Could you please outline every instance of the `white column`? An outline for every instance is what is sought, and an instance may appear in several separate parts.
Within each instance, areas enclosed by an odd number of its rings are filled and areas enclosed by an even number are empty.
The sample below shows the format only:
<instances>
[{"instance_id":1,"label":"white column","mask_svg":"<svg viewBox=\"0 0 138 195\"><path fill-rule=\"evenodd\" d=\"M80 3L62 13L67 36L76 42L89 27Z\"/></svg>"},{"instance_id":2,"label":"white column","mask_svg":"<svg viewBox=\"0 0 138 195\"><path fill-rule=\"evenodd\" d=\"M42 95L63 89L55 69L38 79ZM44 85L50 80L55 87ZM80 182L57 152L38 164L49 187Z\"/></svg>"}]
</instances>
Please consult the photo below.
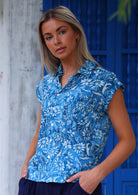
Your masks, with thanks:
<instances>
[{"instance_id":1,"label":"white column","mask_svg":"<svg viewBox=\"0 0 138 195\"><path fill-rule=\"evenodd\" d=\"M7 195L8 195L8 186L6 182L7 180L8 182L8 175L9 171L8 168L9 156L9 130L10 132L9 119L10 113L9 108L9 104L10 76L10 65L9 67L10 62L9 43L10 43L9 38L9 17L8 12L5 11L5 5L8 9L8 3L6 6L7 1L1 0L0 3L0 194Z\"/></svg>"},{"instance_id":2,"label":"white column","mask_svg":"<svg viewBox=\"0 0 138 195\"><path fill-rule=\"evenodd\" d=\"M42 14L41 8L42 0L0 0L0 194L5 195L16 195L18 190L18 181L20 177L20 173L21 167L25 158L30 142L36 130L37 119L38 113L38 102L36 98L35 91L35 87L37 83L41 77L41 67L39 50L37 36L37 25L40 18Z\"/></svg>"}]
</instances>

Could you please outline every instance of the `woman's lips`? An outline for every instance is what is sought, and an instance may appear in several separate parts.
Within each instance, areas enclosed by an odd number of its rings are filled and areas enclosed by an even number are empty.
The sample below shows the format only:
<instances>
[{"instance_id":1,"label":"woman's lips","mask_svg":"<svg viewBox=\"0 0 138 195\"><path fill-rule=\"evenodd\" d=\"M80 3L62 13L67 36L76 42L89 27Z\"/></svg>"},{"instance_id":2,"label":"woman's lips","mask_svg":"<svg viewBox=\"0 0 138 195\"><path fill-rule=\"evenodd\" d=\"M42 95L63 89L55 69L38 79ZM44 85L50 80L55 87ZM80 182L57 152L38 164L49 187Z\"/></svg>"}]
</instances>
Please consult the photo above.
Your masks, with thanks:
<instances>
[{"instance_id":1,"label":"woman's lips","mask_svg":"<svg viewBox=\"0 0 138 195\"><path fill-rule=\"evenodd\" d=\"M58 48L56 51L56 53L60 53L64 52L65 48L66 47L60 47L62 48Z\"/></svg>"}]
</instances>

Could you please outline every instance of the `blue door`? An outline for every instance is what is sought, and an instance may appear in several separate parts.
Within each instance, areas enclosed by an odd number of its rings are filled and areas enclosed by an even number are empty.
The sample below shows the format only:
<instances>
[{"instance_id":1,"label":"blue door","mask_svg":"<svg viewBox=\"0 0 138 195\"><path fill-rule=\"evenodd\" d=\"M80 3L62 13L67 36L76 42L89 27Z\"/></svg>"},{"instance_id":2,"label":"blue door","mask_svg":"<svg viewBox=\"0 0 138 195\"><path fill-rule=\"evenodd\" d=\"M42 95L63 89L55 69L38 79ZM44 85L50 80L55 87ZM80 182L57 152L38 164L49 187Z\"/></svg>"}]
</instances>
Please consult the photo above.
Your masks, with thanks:
<instances>
[{"instance_id":1,"label":"blue door","mask_svg":"<svg viewBox=\"0 0 138 195\"><path fill-rule=\"evenodd\" d=\"M116 36L115 38L116 42L115 55L116 63L115 70L116 72L123 82L126 88L125 93L124 91L125 100L127 108L132 124L135 133L137 144L136 150L135 151L128 160L119 167L114 173L114 191L115 195L119 194L130 195L138 195L138 4L136 4L136 5L132 7L132 13L131 20L127 22L129 23L127 25L119 24L121 23L116 23ZM114 141L117 142L117 138L115 137Z\"/></svg>"},{"instance_id":2,"label":"blue door","mask_svg":"<svg viewBox=\"0 0 138 195\"><path fill-rule=\"evenodd\" d=\"M136 138L138 143L138 5L135 5L132 9L132 15L131 19L127 25L120 23L115 19L108 21L109 17L117 10L117 2L119 1L114 0L110 1L110 0L53 0L43 0L43 7L44 11L57 6L62 5L66 6L73 11L73 12L79 20L83 27L88 41L88 46L91 53L94 57L103 67L116 73L118 77L124 84L126 89L124 95L126 104L130 118L132 123ZM128 160L119 167L116 170L106 177L102 183L102 189L103 195L138 195L138 145L135 151ZM109 138L104 152L103 159L110 153L117 142L117 138L112 127L111 128Z\"/></svg>"}]
</instances>

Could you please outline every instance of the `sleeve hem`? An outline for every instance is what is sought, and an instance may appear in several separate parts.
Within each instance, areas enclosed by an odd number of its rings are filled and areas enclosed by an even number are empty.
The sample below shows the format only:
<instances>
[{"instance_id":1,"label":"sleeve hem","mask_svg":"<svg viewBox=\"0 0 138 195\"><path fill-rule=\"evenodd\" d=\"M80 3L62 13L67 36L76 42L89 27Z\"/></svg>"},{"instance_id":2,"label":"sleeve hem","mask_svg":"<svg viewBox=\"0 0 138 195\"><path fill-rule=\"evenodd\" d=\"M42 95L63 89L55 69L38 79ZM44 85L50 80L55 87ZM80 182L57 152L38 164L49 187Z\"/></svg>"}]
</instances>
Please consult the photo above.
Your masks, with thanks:
<instances>
[{"instance_id":1,"label":"sleeve hem","mask_svg":"<svg viewBox=\"0 0 138 195\"><path fill-rule=\"evenodd\" d=\"M112 91L106 102L105 109L106 113L108 111L108 107L116 91L121 87L124 92L124 85L120 82L116 87L116 89L115 87L113 91L112 89Z\"/></svg>"}]
</instances>

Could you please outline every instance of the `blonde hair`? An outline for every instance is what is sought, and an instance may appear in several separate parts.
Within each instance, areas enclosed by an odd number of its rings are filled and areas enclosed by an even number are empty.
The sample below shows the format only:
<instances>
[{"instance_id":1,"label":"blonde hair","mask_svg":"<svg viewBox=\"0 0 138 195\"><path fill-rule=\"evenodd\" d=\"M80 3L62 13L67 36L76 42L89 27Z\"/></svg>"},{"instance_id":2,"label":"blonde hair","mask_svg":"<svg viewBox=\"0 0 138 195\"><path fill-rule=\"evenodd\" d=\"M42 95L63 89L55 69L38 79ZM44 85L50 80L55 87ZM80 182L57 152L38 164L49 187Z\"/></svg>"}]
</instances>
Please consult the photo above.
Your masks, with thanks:
<instances>
[{"instance_id":1,"label":"blonde hair","mask_svg":"<svg viewBox=\"0 0 138 195\"><path fill-rule=\"evenodd\" d=\"M81 65L82 67L84 60L89 60L94 62L98 65L99 65L93 58L88 50L87 42L85 34L81 25L72 12L67 8L63 6L58 6L57 8L51 9L44 13L40 19L38 26L38 34L40 49L41 60L42 66L42 72L44 68L44 65L48 73L52 73L51 74L56 72L60 64L61 63L59 59L57 58L50 52L45 43L42 32L42 25L45 21L46 22L52 18L63 21L67 22L72 28L75 32L78 31L80 35L79 38L78 40L77 38L77 63Z\"/></svg>"}]
</instances>

